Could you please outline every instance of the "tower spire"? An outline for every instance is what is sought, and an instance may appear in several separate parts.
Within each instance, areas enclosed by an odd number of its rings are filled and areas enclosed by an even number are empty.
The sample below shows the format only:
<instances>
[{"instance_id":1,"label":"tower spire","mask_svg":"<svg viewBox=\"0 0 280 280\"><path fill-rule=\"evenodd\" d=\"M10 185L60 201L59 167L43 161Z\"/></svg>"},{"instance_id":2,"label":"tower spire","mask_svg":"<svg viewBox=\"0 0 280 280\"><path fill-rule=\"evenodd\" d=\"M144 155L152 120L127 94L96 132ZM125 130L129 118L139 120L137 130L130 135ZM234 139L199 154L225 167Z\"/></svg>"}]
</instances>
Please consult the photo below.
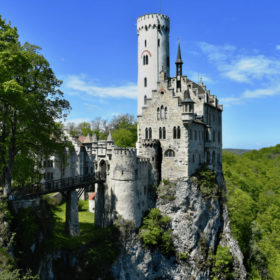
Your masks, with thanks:
<instances>
[{"instance_id":1,"label":"tower spire","mask_svg":"<svg viewBox=\"0 0 280 280\"><path fill-rule=\"evenodd\" d=\"M182 76L182 66L183 62L181 57L180 42L178 39L178 44L177 59L175 63L176 65L176 74L177 78L178 76Z\"/></svg>"}]
</instances>

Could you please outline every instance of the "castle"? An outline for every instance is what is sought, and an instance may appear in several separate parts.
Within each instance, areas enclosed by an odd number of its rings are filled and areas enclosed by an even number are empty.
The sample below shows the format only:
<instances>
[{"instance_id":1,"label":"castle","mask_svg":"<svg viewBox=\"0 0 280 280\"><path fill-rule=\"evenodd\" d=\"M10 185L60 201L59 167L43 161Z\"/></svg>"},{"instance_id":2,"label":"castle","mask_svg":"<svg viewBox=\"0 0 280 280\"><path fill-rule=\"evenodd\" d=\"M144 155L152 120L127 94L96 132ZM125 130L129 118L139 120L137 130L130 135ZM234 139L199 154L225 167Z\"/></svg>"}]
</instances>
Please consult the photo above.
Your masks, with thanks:
<instances>
[{"instance_id":1,"label":"castle","mask_svg":"<svg viewBox=\"0 0 280 280\"><path fill-rule=\"evenodd\" d=\"M73 144L75 151L68 160L68 164L62 167L58 164L56 169L53 165L46 169L46 175L55 169L57 178L100 172L105 179L106 176L106 183L97 185L95 217L95 224L101 226L106 226L120 216L126 220L133 221L137 227L140 226L144 213L153 206L151 196L151 188L163 179L176 180L185 180L203 164L207 164L211 169L221 170L222 132L222 106L215 95L211 95L202 82L198 84L185 77L182 70L183 62L179 43L176 64L176 77L170 77L169 39L170 21L168 16L160 14L148 14L137 18L138 50L138 131L136 149L132 148L125 149L116 147L110 133L107 140L98 141L95 135L75 139L65 132Z\"/></svg>"}]
</instances>

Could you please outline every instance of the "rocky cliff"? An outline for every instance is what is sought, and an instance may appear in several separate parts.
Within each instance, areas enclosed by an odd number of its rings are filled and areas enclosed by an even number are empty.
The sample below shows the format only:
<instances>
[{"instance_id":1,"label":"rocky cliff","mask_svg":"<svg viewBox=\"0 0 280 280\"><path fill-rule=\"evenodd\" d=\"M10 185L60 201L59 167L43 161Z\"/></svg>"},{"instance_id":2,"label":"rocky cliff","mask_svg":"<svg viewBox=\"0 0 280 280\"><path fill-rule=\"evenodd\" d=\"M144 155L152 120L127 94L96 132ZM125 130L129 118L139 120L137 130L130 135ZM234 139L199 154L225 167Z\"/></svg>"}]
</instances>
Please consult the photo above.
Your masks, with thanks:
<instances>
[{"instance_id":1,"label":"rocky cliff","mask_svg":"<svg viewBox=\"0 0 280 280\"><path fill-rule=\"evenodd\" d=\"M141 279L211 279L213 275L219 279L246 279L246 271L243 265L243 256L236 241L232 238L227 208L224 200L225 188L225 184L222 173L218 173L212 185L209 180L198 175L191 178L186 181L180 181L171 183L167 181L161 183L157 192L158 196L155 207L159 209L163 215L170 217L170 230L172 238L173 253L167 256L162 254L159 248L148 248L144 246L139 234L134 233L123 240L123 249L117 261L113 267L114 278L126 280ZM227 248L232 261L231 267L222 270L216 256L218 247ZM232 272L230 278L222 278L224 274Z\"/></svg>"}]
</instances>

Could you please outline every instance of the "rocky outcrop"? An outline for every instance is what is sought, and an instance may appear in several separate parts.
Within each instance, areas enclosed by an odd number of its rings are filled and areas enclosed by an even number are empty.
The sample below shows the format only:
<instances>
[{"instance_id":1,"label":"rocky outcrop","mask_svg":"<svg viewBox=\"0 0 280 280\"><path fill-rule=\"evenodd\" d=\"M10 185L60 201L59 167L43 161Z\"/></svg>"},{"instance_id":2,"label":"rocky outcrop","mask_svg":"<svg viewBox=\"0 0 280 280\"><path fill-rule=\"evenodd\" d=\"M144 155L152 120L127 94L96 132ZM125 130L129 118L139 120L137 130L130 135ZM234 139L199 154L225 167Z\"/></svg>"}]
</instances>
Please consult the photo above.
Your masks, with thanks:
<instances>
[{"instance_id":1,"label":"rocky outcrop","mask_svg":"<svg viewBox=\"0 0 280 280\"><path fill-rule=\"evenodd\" d=\"M243 256L236 242L233 238L230 231L228 213L222 196L225 186L222 173L217 175L219 191L219 195L209 193L208 196L202 195L198 182L190 178L186 181L179 181L176 183L171 183L161 184L156 206L164 214L168 215L171 219L172 238L175 252L174 256L165 256L157 249L152 251L143 247L139 235L135 234L123 241L123 249L117 261L113 267L114 278L126 280L155 279L210 279L211 267L211 258L215 253L218 244L229 247L229 251L233 256L236 279L246 279L246 273L243 263ZM179 257L184 255L184 259Z\"/></svg>"}]
</instances>

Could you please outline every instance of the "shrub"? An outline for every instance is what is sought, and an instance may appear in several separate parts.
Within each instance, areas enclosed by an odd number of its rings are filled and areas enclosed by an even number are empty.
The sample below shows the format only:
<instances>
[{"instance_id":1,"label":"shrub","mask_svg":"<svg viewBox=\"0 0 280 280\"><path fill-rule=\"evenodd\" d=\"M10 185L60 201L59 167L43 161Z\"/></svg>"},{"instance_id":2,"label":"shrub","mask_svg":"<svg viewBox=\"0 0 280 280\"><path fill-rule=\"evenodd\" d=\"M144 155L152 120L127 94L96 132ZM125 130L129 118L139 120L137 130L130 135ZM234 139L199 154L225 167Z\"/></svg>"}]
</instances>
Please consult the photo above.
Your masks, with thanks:
<instances>
[{"instance_id":1,"label":"shrub","mask_svg":"<svg viewBox=\"0 0 280 280\"><path fill-rule=\"evenodd\" d=\"M171 231L169 228L170 224L170 218L166 215L162 215L158 208L153 208L149 213L143 220L143 225L140 229L140 237L142 238L144 246L145 246L151 249L159 247L162 253L167 255L171 253L173 250Z\"/></svg>"},{"instance_id":2,"label":"shrub","mask_svg":"<svg viewBox=\"0 0 280 280\"><path fill-rule=\"evenodd\" d=\"M213 263L211 279L215 280L226 279L236 279L234 278L233 269L233 258L227 246L222 247L224 246L219 245L217 249L216 253L213 258Z\"/></svg>"},{"instance_id":3,"label":"shrub","mask_svg":"<svg viewBox=\"0 0 280 280\"><path fill-rule=\"evenodd\" d=\"M196 172L192 178L193 183L198 183L201 194L204 198L214 198L219 196L219 187L217 183L216 176L215 172L211 170L204 166Z\"/></svg>"}]
</instances>

